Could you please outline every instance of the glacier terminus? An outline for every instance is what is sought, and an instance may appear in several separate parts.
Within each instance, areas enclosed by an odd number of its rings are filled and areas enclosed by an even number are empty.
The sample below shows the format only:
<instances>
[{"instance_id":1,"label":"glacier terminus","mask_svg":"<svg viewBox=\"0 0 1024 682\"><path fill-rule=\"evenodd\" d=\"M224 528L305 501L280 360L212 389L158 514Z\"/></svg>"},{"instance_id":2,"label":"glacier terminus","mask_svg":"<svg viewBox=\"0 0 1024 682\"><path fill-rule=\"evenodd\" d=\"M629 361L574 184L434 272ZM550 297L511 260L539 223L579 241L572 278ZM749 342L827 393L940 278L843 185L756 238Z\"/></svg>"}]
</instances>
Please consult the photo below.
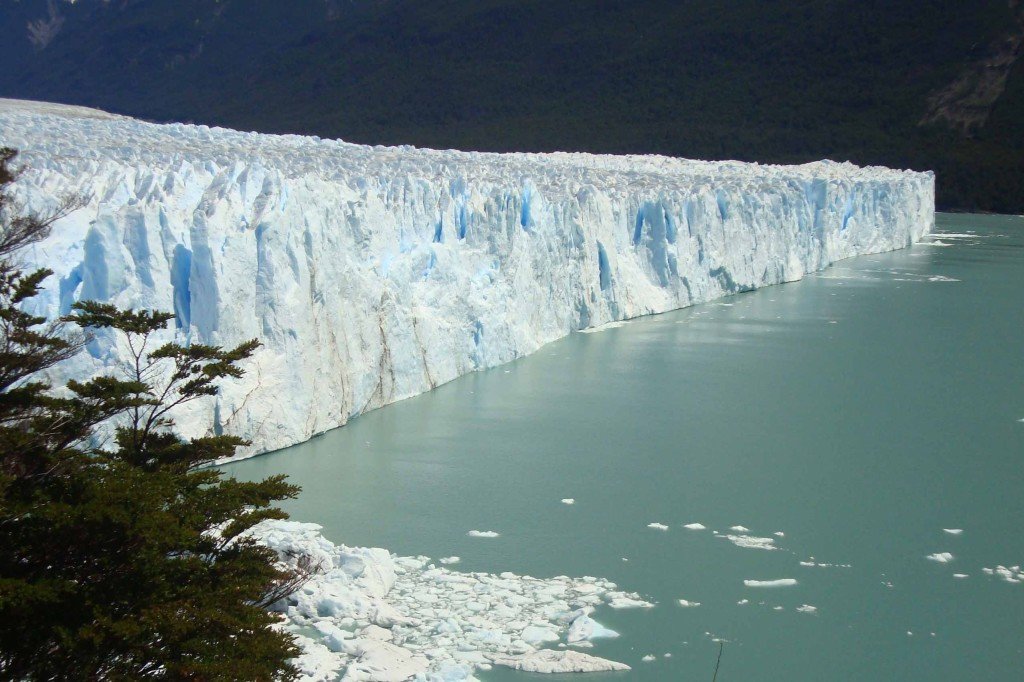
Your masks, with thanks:
<instances>
[{"instance_id":1,"label":"glacier terminus","mask_svg":"<svg viewBox=\"0 0 1024 682\"><path fill-rule=\"evenodd\" d=\"M229 432L253 442L240 456L283 448L345 423L358 414L425 391L469 372L501 365L573 332L643 315L660 313L764 286L793 281L844 258L907 247L934 226L934 175L824 161L795 166L695 161L654 156L604 156L579 153L501 154L364 146L310 137L265 135L183 124L159 125L78 107L0 99L0 145L18 148L24 169L15 192L28 210L46 211L70 193L88 198L87 204L58 222L49 238L26 253L29 264L53 269L44 293L32 302L35 311L55 319L83 298L172 311L177 315L165 338L227 346L255 337L262 342L243 379L226 384L219 395L175 415L184 436ZM99 335L54 381L108 372L126 356L114 336Z\"/></svg>"}]
</instances>

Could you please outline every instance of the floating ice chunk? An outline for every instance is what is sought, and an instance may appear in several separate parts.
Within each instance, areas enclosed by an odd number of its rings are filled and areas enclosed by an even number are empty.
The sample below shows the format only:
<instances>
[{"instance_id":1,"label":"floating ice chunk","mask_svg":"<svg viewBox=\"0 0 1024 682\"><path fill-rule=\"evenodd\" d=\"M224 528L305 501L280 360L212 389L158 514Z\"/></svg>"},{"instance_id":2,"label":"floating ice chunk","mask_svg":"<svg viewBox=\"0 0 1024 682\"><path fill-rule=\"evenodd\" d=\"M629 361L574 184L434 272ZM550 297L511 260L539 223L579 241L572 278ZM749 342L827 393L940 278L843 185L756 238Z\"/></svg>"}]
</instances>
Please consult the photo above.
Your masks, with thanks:
<instances>
[{"instance_id":1,"label":"floating ice chunk","mask_svg":"<svg viewBox=\"0 0 1024 682\"><path fill-rule=\"evenodd\" d=\"M661 523L656 522L652 522L647 525L648 529L649 528L666 531L668 530L669 526Z\"/></svg>"},{"instance_id":2,"label":"floating ice chunk","mask_svg":"<svg viewBox=\"0 0 1024 682\"><path fill-rule=\"evenodd\" d=\"M687 599L679 599L678 602L681 607L686 608L693 608L701 606L700 602L685 600Z\"/></svg>"},{"instance_id":3,"label":"floating ice chunk","mask_svg":"<svg viewBox=\"0 0 1024 682\"><path fill-rule=\"evenodd\" d=\"M495 538L500 537L500 533L493 531L486 531L472 530L467 532L467 536L481 538Z\"/></svg>"},{"instance_id":4,"label":"floating ice chunk","mask_svg":"<svg viewBox=\"0 0 1024 682\"><path fill-rule=\"evenodd\" d=\"M620 633L605 627L584 613L572 621L565 641L571 644L583 641L587 641L604 638L618 638Z\"/></svg>"},{"instance_id":5,"label":"floating ice chunk","mask_svg":"<svg viewBox=\"0 0 1024 682\"><path fill-rule=\"evenodd\" d=\"M818 610L816 606L804 604L796 608L796 612L811 614L816 614Z\"/></svg>"},{"instance_id":6,"label":"floating ice chunk","mask_svg":"<svg viewBox=\"0 0 1024 682\"><path fill-rule=\"evenodd\" d=\"M551 627L533 625L525 627L519 637L528 644L536 646L542 645L545 643L558 641L560 637L557 631Z\"/></svg>"},{"instance_id":7,"label":"floating ice chunk","mask_svg":"<svg viewBox=\"0 0 1024 682\"><path fill-rule=\"evenodd\" d=\"M750 602L749 601L748 599L742 599L738 601L737 600L737 605L746 605Z\"/></svg>"},{"instance_id":8,"label":"floating ice chunk","mask_svg":"<svg viewBox=\"0 0 1024 682\"><path fill-rule=\"evenodd\" d=\"M769 538L744 535L735 535L729 534L717 536L728 540L738 547L765 550L777 550L778 548L774 546L774 538Z\"/></svg>"},{"instance_id":9,"label":"floating ice chunk","mask_svg":"<svg viewBox=\"0 0 1024 682\"><path fill-rule=\"evenodd\" d=\"M429 660L424 656L415 654L408 650L390 643L367 639L355 640L346 652L355 659L347 665L345 680L405 680L425 672L429 666Z\"/></svg>"},{"instance_id":10,"label":"floating ice chunk","mask_svg":"<svg viewBox=\"0 0 1024 682\"><path fill-rule=\"evenodd\" d=\"M450 556L448 557L443 557L439 560L441 564L446 565L450 565L458 563L462 560L459 556Z\"/></svg>"},{"instance_id":11,"label":"floating ice chunk","mask_svg":"<svg viewBox=\"0 0 1024 682\"><path fill-rule=\"evenodd\" d=\"M686 524L682 527L691 530L705 530L706 526L698 522Z\"/></svg>"},{"instance_id":12,"label":"floating ice chunk","mask_svg":"<svg viewBox=\"0 0 1024 682\"><path fill-rule=\"evenodd\" d=\"M909 636L913 636L914 633L912 631L908 630L907 632L906 630L906 635Z\"/></svg>"},{"instance_id":13,"label":"floating ice chunk","mask_svg":"<svg viewBox=\"0 0 1024 682\"><path fill-rule=\"evenodd\" d=\"M959 282L962 280L942 275L936 275L934 276L929 276L928 279L929 282Z\"/></svg>"},{"instance_id":14,"label":"floating ice chunk","mask_svg":"<svg viewBox=\"0 0 1024 682\"><path fill-rule=\"evenodd\" d=\"M648 655L643 656L641 660L644 662L652 662L656 660L656 656L655 656L651 654L646 654Z\"/></svg>"},{"instance_id":15,"label":"floating ice chunk","mask_svg":"<svg viewBox=\"0 0 1024 682\"><path fill-rule=\"evenodd\" d=\"M926 559L940 563L948 563L954 560L954 555L948 552L942 552L938 553L935 553L927 556Z\"/></svg>"},{"instance_id":16,"label":"floating ice chunk","mask_svg":"<svg viewBox=\"0 0 1024 682\"><path fill-rule=\"evenodd\" d=\"M492 660L494 664L526 672L545 673L569 673L592 672L625 671L630 670L628 665L572 650L557 651L548 649L541 650L513 656L497 657Z\"/></svg>"},{"instance_id":17,"label":"floating ice chunk","mask_svg":"<svg viewBox=\"0 0 1024 682\"><path fill-rule=\"evenodd\" d=\"M983 568L982 571L989 575L995 575L1006 582L1014 584L1024 582L1024 573L1019 565L1007 567L998 564L994 569L988 568Z\"/></svg>"},{"instance_id":18,"label":"floating ice chunk","mask_svg":"<svg viewBox=\"0 0 1024 682\"><path fill-rule=\"evenodd\" d=\"M772 607L774 611L780 611L784 610L784 607L779 605L777 605Z\"/></svg>"},{"instance_id":19,"label":"floating ice chunk","mask_svg":"<svg viewBox=\"0 0 1024 682\"><path fill-rule=\"evenodd\" d=\"M960 573L956 573L952 575L954 576L953 577L957 579L965 579L969 577L969 575L967 574Z\"/></svg>"},{"instance_id":20,"label":"floating ice chunk","mask_svg":"<svg viewBox=\"0 0 1024 682\"><path fill-rule=\"evenodd\" d=\"M561 498L561 503L565 505L572 505L576 502L574 498L563 498L562 500Z\"/></svg>"},{"instance_id":21,"label":"floating ice chunk","mask_svg":"<svg viewBox=\"0 0 1024 682\"><path fill-rule=\"evenodd\" d=\"M621 327L625 326L629 323L626 321L614 321L602 325L580 330L580 333L588 334Z\"/></svg>"},{"instance_id":22,"label":"floating ice chunk","mask_svg":"<svg viewBox=\"0 0 1024 682\"><path fill-rule=\"evenodd\" d=\"M749 529L741 525L735 525L730 528L730 530L740 533L745 533L749 532Z\"/></svg>"},{"instance_id":23,"label":"floating ice chunk","mask_svg":"<svg viewBox=\"0 0 1024 682\"><path fill-rule=\"evenodd\" d=\"M780 538L785 537L785 533L781 531L777 531L772 534Z\"/></svg>"},{"instance_id":24,"label":"floating ice chunk","mask_svg":"<svg viewBox=\"0 0 1024 682\"><path fill-rule=\"evenodd\" d=\"M950 529L944 528L943 531L948 534L953 535L959 535L963 533L963 530L958 528L954 528Z\"/></svg>"},{"instance_id":25,"label":"floating ice chunk","mask_svg":"<svg viewBox=\"0 0 1024 682\"><path fill-rule=\"evenodd\" d=\"M610 592L605 595L610 607L616 609L645 608L652 608L654 604L643 599L638 595L634 593L614 592Z\"/></svg>"},{"instance_id":26,"label":"floating ice chunk","mask_svg":"<svg viewBox=\"0 0 1024 682\"><path fill-rule=\"evenodd\" d=\"M769 588L774 587L793 586L798 584L797 579L787 578L782 579L766 580L744 580L744 585L747 587L762 587Z\"/></svg>"}]
</instances>

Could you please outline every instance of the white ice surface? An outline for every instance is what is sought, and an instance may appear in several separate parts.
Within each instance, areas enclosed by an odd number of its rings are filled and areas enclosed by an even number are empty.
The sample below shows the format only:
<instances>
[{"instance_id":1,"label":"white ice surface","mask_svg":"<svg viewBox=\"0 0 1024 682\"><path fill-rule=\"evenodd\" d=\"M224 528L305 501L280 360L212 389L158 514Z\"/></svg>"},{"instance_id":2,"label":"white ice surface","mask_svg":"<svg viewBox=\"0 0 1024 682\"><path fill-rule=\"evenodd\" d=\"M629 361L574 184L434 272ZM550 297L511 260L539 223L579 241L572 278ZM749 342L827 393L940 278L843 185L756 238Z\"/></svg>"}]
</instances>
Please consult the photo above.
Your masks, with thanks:
<instances>
[{"instance_id":1,"label":"white ice surface","mask_svg":"<svg viewBox=\"0 0 1024 682\"><path fill-rule=\"evenodd\" d=\"M940 563L948 563L954 560L954 554L947 552L942 552L938 553L935 553L927 556L926 559Z\"/></svg>"},{"instance_id":2,"label":"white ice surface","mask_svg":"<svg viewBox=\"0 0 1024 682\"><path fill-rule=\"evenodd\" d=\"M227 383L219 394L174 414L185 436L226 432L253 441L239 457L296 444L371 409L432 389L463 374L509 362L565 335L799 278L846 257L906 247L934 226L934 175L827 162L788 166L693 161L654 156L603 156L584 154L493 154L363 146L311 137L265 135L181 124L156 125L78 107L0 100L0 144L19 148L26 169L15 188L27 208L46 211L66 192L87 196L88 205L58 222L51 237L25 254L29 262L55 271L31 309L53 318L87 297L127 307L153 307L178 313L178 320L161 338L229 346L254 337L262 342L243 379ZM127 356L116 337L103 334L52 377L55 382L107 372Z\"/></svg>"},{"instance_id":3,"label":"white ice surface","mask_svg":"<svg viewBox=\"0 0 1024 682\"><path fill-rule=\"evenodd\" d=\"M343 670L345 680L392 679L456 680L470 679L474 671L500 665L541 672L629 669L621 664L573 652L539 649L554 643L578 643L618 635L591 618L594 608L624 600L647 605L638 595L616 591L613 583L595 578L536 578L511 574L462 573L434 566L427 557L398 557L382 549L352 548L334 544L323 537L317 524L270 520L254 528L253 536L279 553L284 563L294 563L297 556L307 555L323 567L303 588L274 607L288 618L286 628L297 635L304 654L297 660L306 680L333 679Z\"/></svg>"},{"instance_id":4,"label":"white ice surface","mask_svg":"<svg viewBox=\"0 0 1024 682\"><path fill-rule=\"evenodd\" d=\"M754 580L752 579L744 580L744 585L747 587L772 587L793 586L799 583L796 579L788 578L782 578L784 579L764 580Z\"/></svg>"},{"instance_id":5,"label":"white ice surface","mask_svg":"<svg viewBox=\"0 0 1024 682\"><path fill-rule=\"evenodd\" d=\"M482 538L495 538L500 537L500 533L493 531L489 531L471 530L467 532L467 536L471 537Z\"/></svg>"},{"instance_id":6,"label":"white ice surface","mask_svg":"<svg viewBox=\"0 0 1024 682\"><path fill-rule=\"evenodd\" d=\"M705 530L706 526L698 522L686 524L683 527L687 529L694 530Z\"/></svg>"},{"instance_id":7,"label":"white ice surface","mask_svg":"<svg viewBox=\"0 0 1024 682\"><path fill-rule=\"evenodd\" d=\"M660 530L667 531L669 527L668 525L656 522L652 522L647 525L648 528Z\"/></svg>"},{"instance_id":8,"label":"white ice surface","mask_svg":"<svg viewBox=\"0 0 1024 682\"><path fill-rule=\"evenodd\" d=\"M494 664L503 666L527 672L544 673L605 672L630 670L630 667L624 664L592 656L581 652L568 650L564 651L541 650L524 654L495 659Z\"/></svg>"},{"instance_id":9,"label":"white ice surface","mask_svg":"<svg viewBox=\"0 0 1024 682\"><path fill-rule=\"evenodd\" d=\"M760 537L745 535L741 535L727 534L723 535L716 533L717 537L723 538L728 540L738 547L766 550L776 550L779 548L774 545L774 538Z\"/></svg>"}]
</instances>

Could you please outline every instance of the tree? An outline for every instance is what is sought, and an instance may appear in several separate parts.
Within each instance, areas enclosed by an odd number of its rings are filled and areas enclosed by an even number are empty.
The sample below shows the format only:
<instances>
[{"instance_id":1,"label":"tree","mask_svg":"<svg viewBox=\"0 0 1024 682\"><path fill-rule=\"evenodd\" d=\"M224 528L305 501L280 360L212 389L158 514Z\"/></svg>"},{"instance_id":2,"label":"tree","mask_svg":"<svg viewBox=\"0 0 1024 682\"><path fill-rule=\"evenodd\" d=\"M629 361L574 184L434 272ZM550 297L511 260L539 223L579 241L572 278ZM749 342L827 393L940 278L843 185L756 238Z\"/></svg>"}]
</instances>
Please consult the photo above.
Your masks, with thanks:
<instances>
[{"instance_id":1,"label":"tree","mask_svg":"<svg viewBox=\"0 0 1024 682\"><path fill-rule=\"evenodd\" d=\"M232 436L209 436L185 440L173 433L172 408L217 392L218 381L243 375L239 366L259 345L253 340L227 351L213 346L166 343L150 350L154 337L174 316L156 311L123 311L99 302L79 302L72 315L55 324L22 312L23 303L38 292L49 271L23 272L13 259L17 249L44 239L53 221L76 204L66 202L50 216L20 215L6 189L15 176L9 167L15 153L0 151L0 389L0 614L0 677L7 679L292 679L296 671L287 661L298 653L290 637L275 627L277 617L266 611L267 602L298 586L302 577L279 567L276 554L246 535L261 520L287 517L272 504L299 492L280 475L256 483L227 479L209 464L232 454L244 441ZM69 333L70 324L82 329L110 328L124 335L132 357L123 377L101 376L86 382L70 382L64 394L56 394L37 374L78 352L85 337ZM116 424L110 449L93 445L98 426L111 421Z\"/></svg>"}]
</instances>

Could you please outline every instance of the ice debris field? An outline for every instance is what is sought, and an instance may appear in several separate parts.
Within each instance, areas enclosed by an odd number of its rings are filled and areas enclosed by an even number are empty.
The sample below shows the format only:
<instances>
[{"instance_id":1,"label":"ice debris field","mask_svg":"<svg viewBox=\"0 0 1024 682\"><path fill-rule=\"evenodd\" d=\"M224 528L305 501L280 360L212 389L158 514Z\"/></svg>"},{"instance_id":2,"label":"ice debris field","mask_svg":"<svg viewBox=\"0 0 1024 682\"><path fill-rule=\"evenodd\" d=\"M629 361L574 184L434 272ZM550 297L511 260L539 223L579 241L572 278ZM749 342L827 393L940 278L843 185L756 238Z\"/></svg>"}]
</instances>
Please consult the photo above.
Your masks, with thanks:
<instances>
[{"instance_id":1,"label":"ice debris field","mask_svg":"<svg viewBox=\"0 0 1024 682\"><path fill-rule=\"evenodd\" d=\"M266 135L180 124L158 125L77 107L0 99L0 144L20 149L25 170L15 189L27 208L45 211L69 192L89 198L87 205L58 222L51 237L28 253L29 262L53 269L45 293L34 301L37 311L54 318L82 298L172 311L178 316L166 336L225 346L256 337L263 343L241 380L227 384L218 396L175 415L184 434L228 433L253 441L245 456L302 442L365 411L426 391L466 373L506 363L565 335L799 278L853 255L904 248L930 231L934 223L934 175L823 161L799 166L694 161L654 156L602 156L576 153L493 154L361 146L311 137ZM105 372L125 356L115 337L101 335L54 380Z\"/></svg>"},{"instance_id":2,"label":"ice debris field","mask_svg":"<svg viewBox=\"0 0 1024 682\"><path fill-rule=\"evenodd\" d=\"M590 647L592 640L619 636L590 617L596 607L627 608L653 606L638 595L617 591L614 584L602 579L557 577L542 579L512 574L458 573L432 563L428 557L397 557L382 549L350 548L333 544L321 535L319 525L289 521L271 521L254 528L253 535L280 554L284 562L295 562L297 556L308 556L320 570L300 591L275 606L287 617L285 628L295 635L303 652L296 662L306 680L386 680L472 680L474 671L502 666L524 671L549 673L629 670L629 666L572 649ZM562 649L541 648L558 643Z\"/></svg>"}]
</instances>

